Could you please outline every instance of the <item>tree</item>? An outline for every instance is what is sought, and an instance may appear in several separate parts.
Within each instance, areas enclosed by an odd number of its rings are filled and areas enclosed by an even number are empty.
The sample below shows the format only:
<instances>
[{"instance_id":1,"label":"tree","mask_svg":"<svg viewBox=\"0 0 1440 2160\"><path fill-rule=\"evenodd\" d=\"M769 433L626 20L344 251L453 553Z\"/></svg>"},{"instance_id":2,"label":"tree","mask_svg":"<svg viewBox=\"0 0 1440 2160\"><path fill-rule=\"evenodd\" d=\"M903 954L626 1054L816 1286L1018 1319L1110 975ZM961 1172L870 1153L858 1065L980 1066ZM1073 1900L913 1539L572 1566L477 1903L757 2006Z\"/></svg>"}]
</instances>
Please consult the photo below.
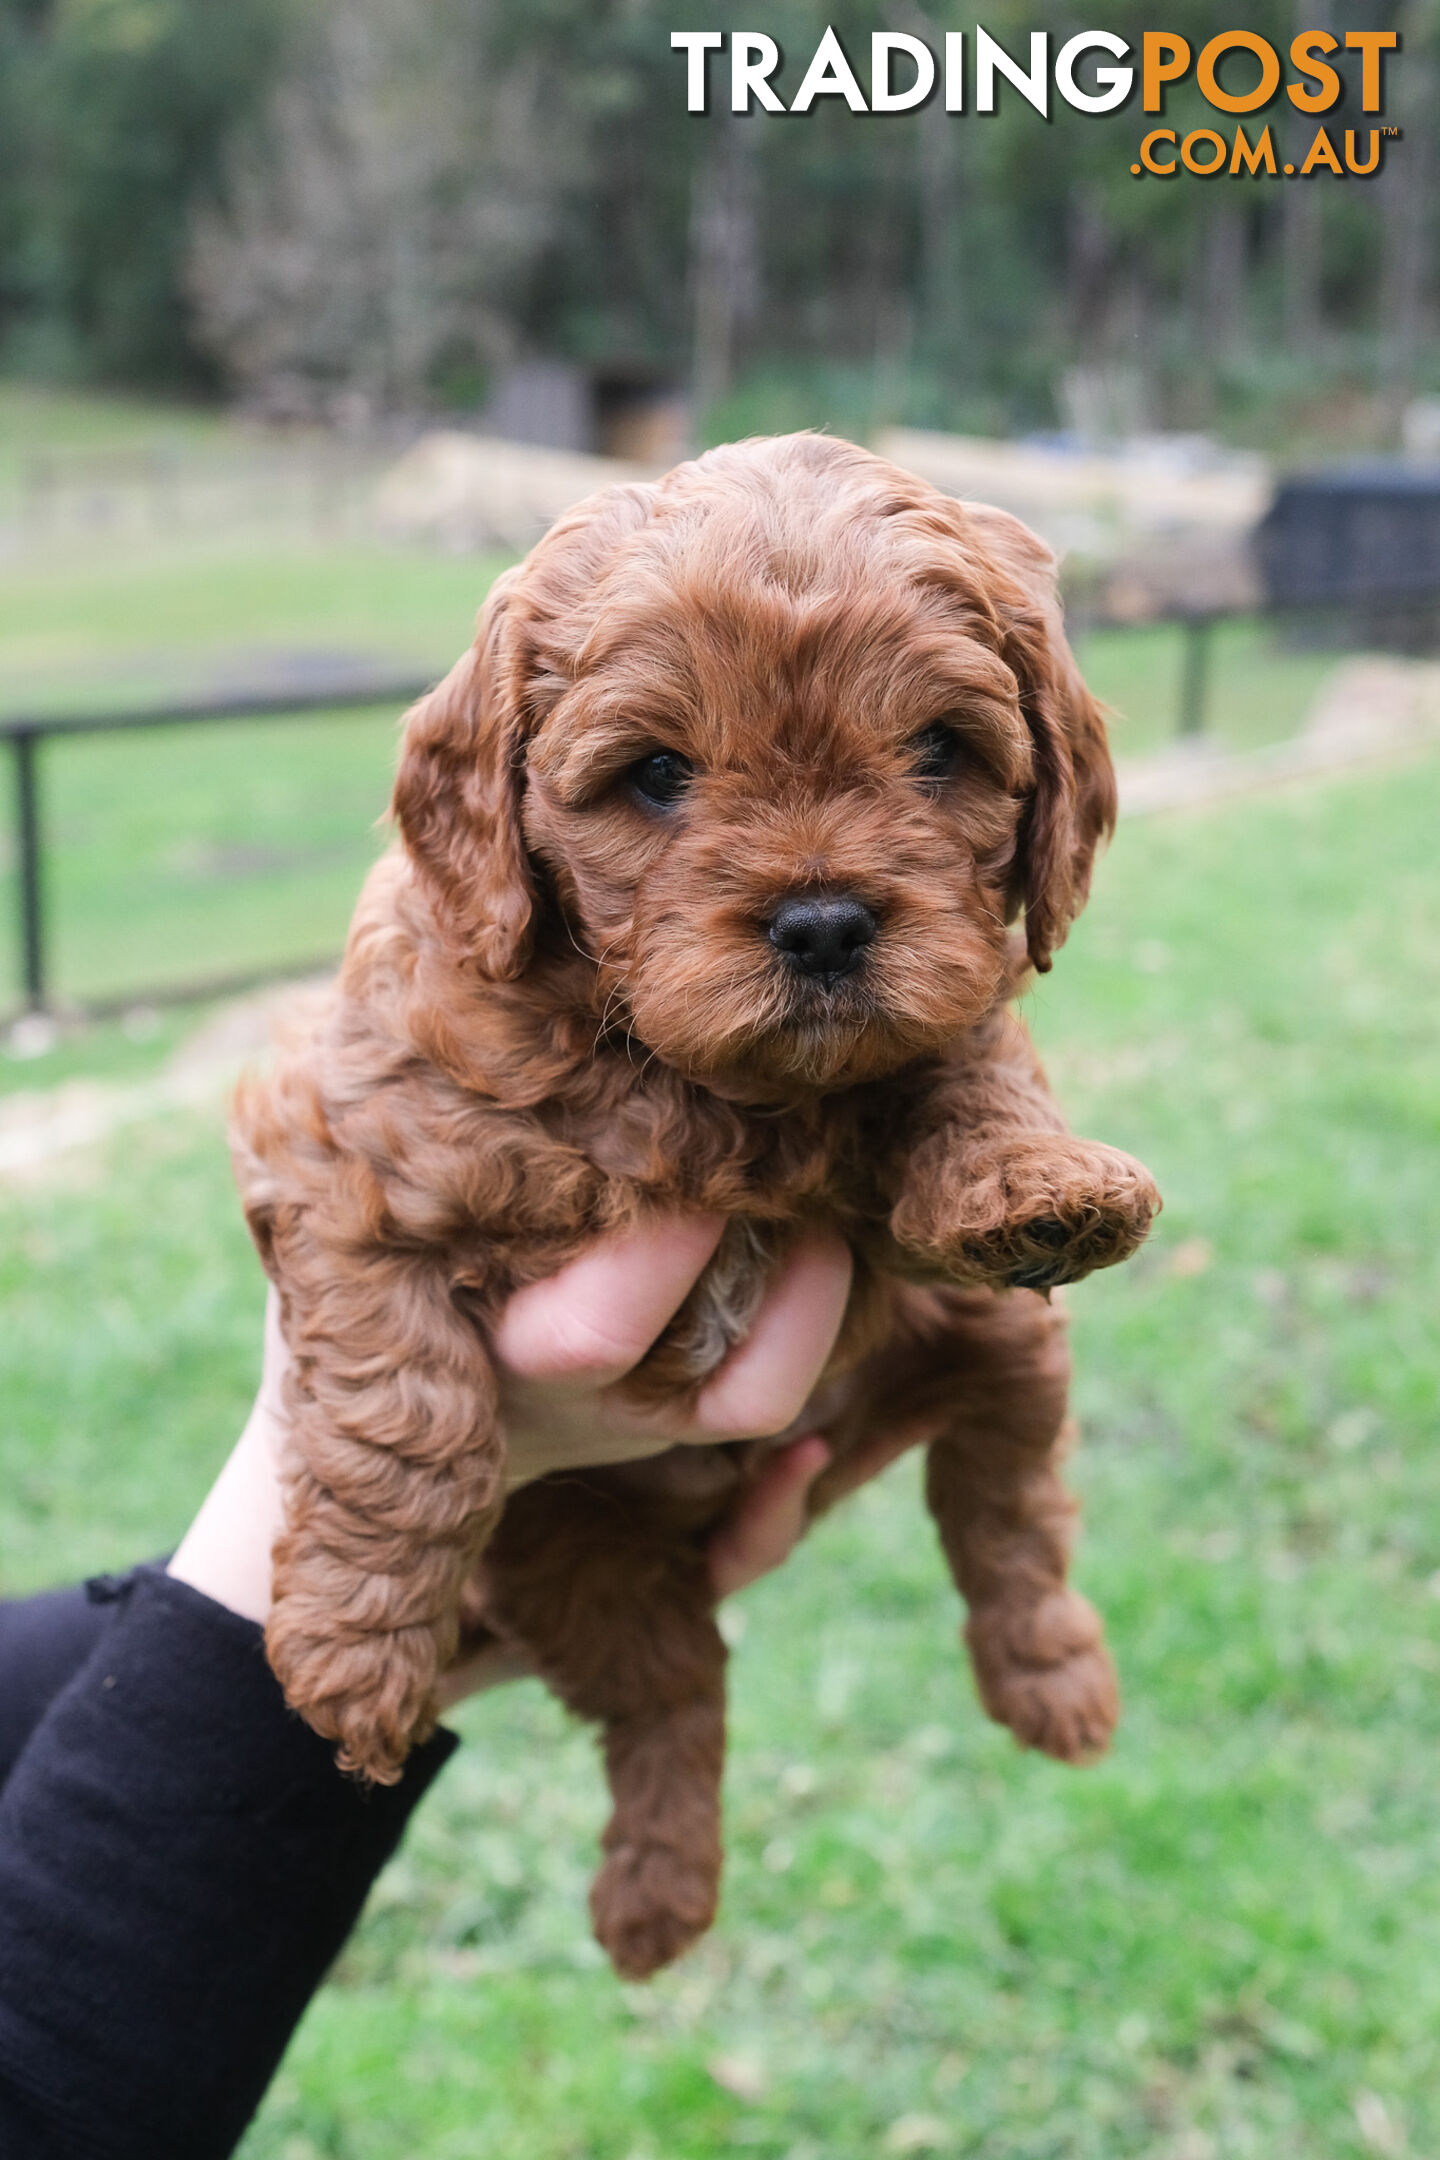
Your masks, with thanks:
<instances>
[{"instance_id":1,"label":"tree","mask_svg":"<svg viewBox=\"0 0 1440 2160\"><path fill-rule=\"evenodd\" d=\"M1067 376L1095 409L1124 399L1164 420L1207 419L1224 384L1268 371L1289 336L1291 379L1374 366L1381 320L1392 404L1423 369L1433 311L1434 224L1424 126L1438 0L1348 0L1344 26L1404 28L1391 84L1417 113L1378 181L1135 179L1140 98L1104 117L1056 108L1049 127L1008 87L993 116L925 109L862 118L832 98L801 115L728 111L728 66L716 57L709 113L688 114L672 30L753 28L743 0L48 0L0 0L7 82L0 90L0 298L13 354L22 335L64 338L75 364L158 380L211 373L250 396L319 411L358 393L371 406L473 403L486 372L525 351L690 375L726 429L817 413L817 379L869 386L821 416L850 427L879 416L1052 425ZM767 0L765 23L784 54L777 85L788 102L827 24L868 83L871 30L882 24L940 46L958 28L974 52L975 11L949 0ZM1234 16L1217 0L1174 0L1165 20L1197 51ZM986 0L985 27L1020 56L1036 21L1027 0ZM1254 0L1245 20L1287 59L1299 0ZM1235 129L1201 99L1192 76L1168 91L1165 125ZM1314 131L1280 93L1247 127L1273 126L1282 160ZM1136 49L1155 18L1143 0L1113 0L1105 22ZM1088 23L1069 0L1045 21L1052 49ZM806 378L797 403L746 388L766 374Z\"/></svg>"},{"instance_id":2,"label":"tree","mask_svg":"<svg viewBox=\"0 0 1440 2160\"><path fill-rule=\"evenodd\" d=\"M126 381L201 382L209 372L189 337L181 274L190 215L213 190L226 136L249 110L271 76L284 0L9 0L3 18L8 158L6 217L3 223L5 328L11 356L41 350L52 366Z\"/></svg>"},{"instance_id":3,"label":"tree","mask_svg":"<svg viewBox=\"0 0 1440 2160\"><path fill-rule=\"evenodd\" d=\"M569 142L545 124L542 65L522 51L505 67L494 66L495 11L480 0L435 0L424 9L397 9L390 0L327 0L296 19L266 108L231 141L223 201L202 205L194 218L188 280L201 339L233 384L251 395L320 410L338 394L359 392L376 407L420 408L439 390L471 385L515 346L519 286L554 232L556 200L573 172Z\"/></svg>"}]
</instances>

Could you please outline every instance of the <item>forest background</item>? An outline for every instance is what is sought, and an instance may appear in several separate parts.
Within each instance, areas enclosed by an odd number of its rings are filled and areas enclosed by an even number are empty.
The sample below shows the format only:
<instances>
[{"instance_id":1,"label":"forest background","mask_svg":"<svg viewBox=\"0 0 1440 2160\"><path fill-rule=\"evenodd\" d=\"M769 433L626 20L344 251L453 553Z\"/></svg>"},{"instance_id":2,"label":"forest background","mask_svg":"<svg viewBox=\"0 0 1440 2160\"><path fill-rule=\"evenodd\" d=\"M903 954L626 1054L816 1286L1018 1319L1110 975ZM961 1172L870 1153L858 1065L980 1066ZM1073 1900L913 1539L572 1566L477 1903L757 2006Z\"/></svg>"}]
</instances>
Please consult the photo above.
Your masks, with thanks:
<instances>
[{"instance_id":1,"label":"forest background","mask_svg":"<svg viewBox=\"0 0 1440 2160\"><path fill-rule=\"evenodd\" d=\"M0 371L237 400L269 417L356 420L478 410L500 372L531 354L629 367L692 385L704 437L811 422L859 434L887 421L998 434L1067 427L1096 435L1197 427L1261 449L1386 448L1410 399L1440 389L1434 311L1436 0L1252 0L1242 19L1284 52L1297 29L1397 28L1384 118L1404 131L1374 180L1135 180L1139 108L1096 118L1061 109L1051 126L1009 90L991 119L941 108L859 120L835 98L797 116L688 115L672 28L766 28L797 75L830 20L863 72L875 27L939 38L975 17L906 0L772 0L761 13L699 0L221 0L0 0ZM984 24L1018 55L1029 30L1106 27L1134 41L1159 19L1136 0L1114 0L1094 19L993 0ZM1163 22L1198 43L1233 21L1213 0L1175 0ZM1318 123L1291 108L1268 110L1283 157L1306 148ZM1171 95L1173 124L1214 122L1191 88Z\"/></svg>"}]
</instances>

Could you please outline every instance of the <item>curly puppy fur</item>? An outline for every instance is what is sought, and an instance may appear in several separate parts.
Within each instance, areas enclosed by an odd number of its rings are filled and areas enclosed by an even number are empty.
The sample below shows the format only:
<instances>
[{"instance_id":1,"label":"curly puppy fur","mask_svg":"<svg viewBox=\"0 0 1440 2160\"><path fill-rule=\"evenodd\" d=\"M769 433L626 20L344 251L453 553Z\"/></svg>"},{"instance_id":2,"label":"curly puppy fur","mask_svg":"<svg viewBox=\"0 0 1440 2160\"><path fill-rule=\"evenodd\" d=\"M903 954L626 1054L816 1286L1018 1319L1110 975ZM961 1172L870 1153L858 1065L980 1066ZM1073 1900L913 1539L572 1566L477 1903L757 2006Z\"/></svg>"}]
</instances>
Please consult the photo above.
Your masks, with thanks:
<instances>
[{"instance_id":1,"label":"curly puppy fur","mask_svg":"<svg viewBox=\"0 0 1440 2160\"><path fill-rule=\"evenodd\" d=\"M1098 1618L1064 1580L1075 1509L1060 1480L1067 1373L1061 1318L1041 1292L1129 1254L1159 1205L1147 1173L1126 1155L1067 1135L1010 1001L1027 964L1043 970L1081 905L1115 802L1103 723L1064 642L1048 552L1010 516L956 502L855 446L799 435L729 447L577 507L490 593L472 650L408 716L393 805L401 839L368 880L329 1007L237 1101L234 1151L248 1222L283 1303L293 1424L268 1652L291 1702L362 1776L388 1782L435 1719L437 1675L483 1629L521 1643L574 1712L601 1724L614 1807L591 1905L598 1934L622 1974L644 1976L681 1952L712 1920L719 1881L725 1661L704 1563L704 1538L770 1443L740 1443L531 1483L511 1496L486 1325L513 1288L554 1271L587 1241L676 1204L724 1212L732 1223L715 1261L630 1387L648 1402L693 1391L746 1329L769 1267L802 1225L832 1224L856 1252L856 1286L833 1362L804 1418L844 1453L883 1430L929 1446L928 1500L969 1615L967 1638L983 1706L1027 1744L1075 1761L1104 1748L1117 1709Z\"/></svg>"}]
</instances>

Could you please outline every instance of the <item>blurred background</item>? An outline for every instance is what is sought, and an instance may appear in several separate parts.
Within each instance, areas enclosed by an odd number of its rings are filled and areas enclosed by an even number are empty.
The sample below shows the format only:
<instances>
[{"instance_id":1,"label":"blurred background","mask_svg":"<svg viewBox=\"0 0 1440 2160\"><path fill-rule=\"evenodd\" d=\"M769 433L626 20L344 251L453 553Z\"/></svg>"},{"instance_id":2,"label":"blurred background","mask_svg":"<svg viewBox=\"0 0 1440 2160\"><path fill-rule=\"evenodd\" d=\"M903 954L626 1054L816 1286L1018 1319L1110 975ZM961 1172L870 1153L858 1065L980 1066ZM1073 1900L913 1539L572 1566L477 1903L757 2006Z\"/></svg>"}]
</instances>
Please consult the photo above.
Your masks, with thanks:
<instances>
[{"instance_id":1,"label":"blurred background","mask_svg":"<svg viewBox=\"0 0 1440 2160\"><path fill-rule=\"evenodd\" d=\"M708 115L688 115L671 29L762 28L780 40L790 94L828 21L867 80L870 31L974 31L959 9L776 0L760 14L646 0L0 0L0 1591L121 1565L175 1540L238 1427L253 1383L262 1285L229 1185L222 1135L226 1088L263 1044L285 980L331 963L382 828L399 711L463 649L488 582L580 494L740 433L816 426L864 440L952 492L1004 503L1056 546L1079 658L1111 712L1124 815L1089 911L1028 1011L1071 1121L1146 1158L1168 1208L1141 1258L1073 1295L1088 1526L1079 1578L1108 1613L1129 1703L1115 1755L1082 1777L1021 1757L975 1710L912 1464L897 1467L736 1612L728 1899L716 1936L651 1991L623 1990L597 1965L583 1910L603 1794L589 1747L533 1689L471 1706L458 1758L292 2051L246 2160L509 2154L516 2160L973 2153L1013 2160L1440 2154L1440 1512L1435 1317L1440 1281L1440 361L1436 178L1437 0L1256 0L1242 21L1284 50L1297 30L1395 29L1384 121L1403 129L1371 179L1136 181L1141 115L1040 117L1004 88L996 116L730 115L720 56ZM984 23L1011 51L1091 25L996 0ZM1317 127L1282 101L1245 123L1298 162ZM1197 46L1235 19L1211 0L1182 0L1164 20ZM1155 18L1119 0L1095 20L1135 42ZM1165 116L1180 131L1216 120L1184 87Z\"/></svg>"},{"instance_id":2,"label":"blurred background","mask_svg":"<svg viewBox=\"0 0 1440 2160\"><path fill-rule=\"evenodd\" d=\"M323 957L337 947L383 785L394 709L459 650L489 575L589 487L740 433L817 426L865 439L952 490L1000 501L1037 525L1061 552L1072 620L1127 757L1188 733L1237 750L1295 735L1340 652L1432 644L1440 555L1440 349L1435 334L1435 0L1347 6L1342 26L1393 29L1385 117L1403 130L1370 179L1137 181L1138 111L1087 118L1058 103L1051 125L1004 87L993 118L924 110L860 121L835 97L800 117L729 112L727 55L713 57L711 111L691 116L672 28L728 26L731 11L615 0L4 0L0 10L0 703L18 802L5 842L16 892L0 950L0 1011L116 1006ZM1390 506L1296 503L1269 559L1254 544L1281 475L1339 461L1388 460ZM220 705L231 724L15 745L18 723ZM807 0L780 0L768 17L791 96L827 17ZM1299 161L1318 125L1283 100L1247 123ZM1328 16L1267 0L1246 21L1278 45ZM883 18L939 50L952 18L903 0ZM872 15L850 5L830 13L865 77ZM1228 19L1206 0L1170 18L1195 49ZM1004 0L988 27L1022 55L1031 18ZM1188 83L1169 95L1178 130L1217 118ZM1335 122L1358 118L1358 54L1338 56L1347 92ZM1320 525L1370 521L1309 567ZM1105 20L1137 45L1147 16L1126 0ZM239 725L239 706L276 711L290 699L291 724ZM1394 671L1370 702L1414 702Z\"/></svg>"}]
</instances>

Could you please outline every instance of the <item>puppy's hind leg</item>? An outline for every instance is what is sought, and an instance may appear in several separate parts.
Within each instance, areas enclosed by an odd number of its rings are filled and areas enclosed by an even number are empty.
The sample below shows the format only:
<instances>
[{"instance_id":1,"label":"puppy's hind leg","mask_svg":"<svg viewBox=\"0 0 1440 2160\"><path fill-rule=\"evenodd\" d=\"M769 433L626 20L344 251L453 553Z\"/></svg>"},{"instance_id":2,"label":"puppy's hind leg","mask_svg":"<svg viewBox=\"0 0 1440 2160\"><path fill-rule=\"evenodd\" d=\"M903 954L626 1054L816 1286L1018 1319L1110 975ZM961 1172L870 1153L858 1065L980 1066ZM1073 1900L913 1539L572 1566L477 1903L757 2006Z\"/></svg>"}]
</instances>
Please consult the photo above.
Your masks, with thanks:
<instances>
[{"instance_id":1,"label":"puppy's hind leg","mask_svg":"<svg viewBox=\"0 0 1440 2160\"><path fill-rule=\"evenodd\" d=\"M1059 1475L1069 1430L1065 1416L1069 1370L1062 1315L1031 1291L1005 1292L942 1293L954 1372L953 1407L927 1458L927 1498L955 1579L970 1608L966 1637L982 1702L991 1716L1010 1727L1020 1742L1067 1761L1085 1761L1105 1749L1118 1716L1118 1692L1099 1617L1087 1600L1065 1582L1077 1508Z\"/></svg>"},{"instance_id":2,"label":"puppy's hind leg","mask_svg":"<svg viewBox=\"0 0 1440 2160\"><path fill-rule=\"evenodd\" d=\"M716 1686L691 1699L604 1722L604 1753L614 1807L601 1841L606 1858L592 1886L590 1904L595 1933L621 1977L641 1981L678 1958L715 1920L721 1871L720 1794L725 1738L724 1692Z\"/></svg>"},{"instance_id":3,"label":"puppy's hind leg","mask_svg":"<svg viewBox=\"0 0 1440 2160\"><path fill-rule=\"evenodd\" d=\"M708 1567L698 1544L645 1513L597 1476L531 1486L512 1498L485 1562L492 1621L536 1659L543 1677L575 1714L600 1723L613 1811L601 1840L605 1857L589 1900L595 1933L622 1978L644 1980L682 1954L713 1923L722 1865L720 1814L725 1740L725 1646L714 1619Z\"/></svg>"}]
</instances>

